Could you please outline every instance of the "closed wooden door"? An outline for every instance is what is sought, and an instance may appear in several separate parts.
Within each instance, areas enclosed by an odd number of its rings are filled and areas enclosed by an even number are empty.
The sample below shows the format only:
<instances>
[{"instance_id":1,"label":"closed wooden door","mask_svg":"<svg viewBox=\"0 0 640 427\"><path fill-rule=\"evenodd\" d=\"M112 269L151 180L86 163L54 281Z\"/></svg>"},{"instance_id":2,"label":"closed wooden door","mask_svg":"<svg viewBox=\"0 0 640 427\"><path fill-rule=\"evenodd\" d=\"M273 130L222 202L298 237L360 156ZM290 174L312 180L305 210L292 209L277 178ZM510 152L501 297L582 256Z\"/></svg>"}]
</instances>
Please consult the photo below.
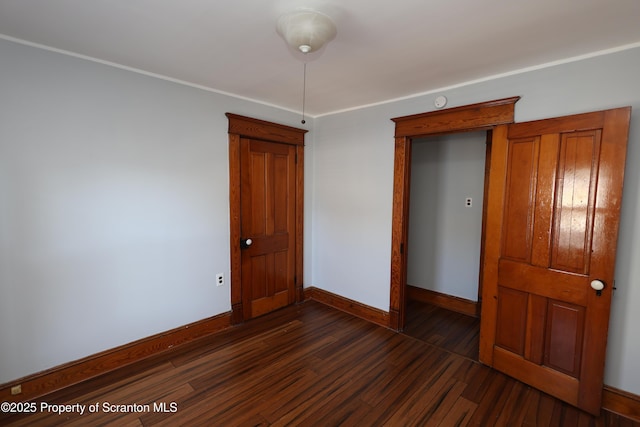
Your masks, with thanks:
<instances>
[{"instance_id":1,"label":"closed wooden door","mask_svg":"<svg viewBox=\"0 0 640 427\"><path fill-rule=\"evenodd\" d=\"M600 412L609 314L614 282L614 268L630 109L619 109L496 127L494 131L487 217L487 243L485 256L480 361L593 414ZM592 282L605 285L600 292L592 288Z\"/></svg>"},{"instance_id":2,"label":"closed wooden door","mask_svg":"<svg viewBox=\"0 0 640 427\"><path fill-rule=\"evenodd\" d=\"M240 143L241 181L241 259L243 318L249 319L269 312L295 302L295 246L296 172L296 145L241 138Z\"/></svg>"}]
</instances>

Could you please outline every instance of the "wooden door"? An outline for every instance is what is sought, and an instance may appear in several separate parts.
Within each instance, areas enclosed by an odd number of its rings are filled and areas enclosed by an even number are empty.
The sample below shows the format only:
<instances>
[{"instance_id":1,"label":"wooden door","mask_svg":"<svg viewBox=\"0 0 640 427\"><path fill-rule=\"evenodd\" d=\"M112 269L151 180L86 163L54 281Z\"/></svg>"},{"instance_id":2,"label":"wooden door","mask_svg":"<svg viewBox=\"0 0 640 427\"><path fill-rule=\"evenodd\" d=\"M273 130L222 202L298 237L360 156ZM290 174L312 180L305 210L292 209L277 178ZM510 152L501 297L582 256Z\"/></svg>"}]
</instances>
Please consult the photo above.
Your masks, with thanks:
<instances>
[{"instance_id":1,"label":"wooden door","mask_svg":"<svg viewBox=\"0 0 640 427\"><path fill-rule=\"evenodd\" d=\"M604 111L497 127L494 131L486 231L487 239L484 267L484 283L481 328L480 361L593 414L600 412L609 314L614 282L614 268L630 108ZM590 286L595 279L604 282L604 289L599 293Z\"/></svg>"},{"instance_id":2,"label":"wooden door","mask_svg":"<svg viewBox=\"0 0 640 427\"><path fill-rule=\"evenodd\" d=\"M243 318L247 319L264 314L295 302L295 272L296 164L296 145L243 138L240 141L241 183L241 262Z\"/></svg>"}]
</instances>

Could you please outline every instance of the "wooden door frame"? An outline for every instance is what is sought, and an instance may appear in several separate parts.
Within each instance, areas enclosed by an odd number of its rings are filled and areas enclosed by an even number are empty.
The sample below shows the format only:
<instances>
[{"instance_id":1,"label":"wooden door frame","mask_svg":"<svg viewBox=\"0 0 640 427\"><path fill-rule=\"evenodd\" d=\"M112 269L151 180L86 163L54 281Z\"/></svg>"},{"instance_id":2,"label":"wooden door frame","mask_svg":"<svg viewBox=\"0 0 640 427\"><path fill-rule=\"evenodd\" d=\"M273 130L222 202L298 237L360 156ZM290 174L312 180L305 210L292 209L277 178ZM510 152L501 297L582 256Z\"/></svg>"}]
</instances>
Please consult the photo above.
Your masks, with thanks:
<instances>
[{"instance_id":1,"label":"wooden door frame","mask_svg":"<svg viewBox=\"0 0 640 427\"><path fill-rule=\"evenodd\" d=\"M304 196L304 138L307 130L292 127L230 113L226 113L229 123L229 186L230 220L230 271L231 305L232 310L231 321L234 324L244 322L242 296L241 253L240 245L241 233L241 175L240 142L241 138L251 138L270 142L287 144L296 146L295 225L295 272L294 276L295 296L295 301L300 303L303 299L303 218Z\"/></svg>"},{"instance_id":2,"label":"wooden door frame","mask_svg":"<svg viewBox=\"0 0 640 427\"><path fill-rule=\"evenodd\" d=\"M513 97L430 112L391 119L395 124L394 180L393 189L391 265L389 327L400 332L404 328L406 307L405 295L407 268L407 251L409 215L409 203L411 172L411 147L412 139L446 134L487 130L491 130L497 126L513 123L515 104L521 97ZM482 247L484 247L486 237L483 232Z\"/></svg>"}]
</instances>

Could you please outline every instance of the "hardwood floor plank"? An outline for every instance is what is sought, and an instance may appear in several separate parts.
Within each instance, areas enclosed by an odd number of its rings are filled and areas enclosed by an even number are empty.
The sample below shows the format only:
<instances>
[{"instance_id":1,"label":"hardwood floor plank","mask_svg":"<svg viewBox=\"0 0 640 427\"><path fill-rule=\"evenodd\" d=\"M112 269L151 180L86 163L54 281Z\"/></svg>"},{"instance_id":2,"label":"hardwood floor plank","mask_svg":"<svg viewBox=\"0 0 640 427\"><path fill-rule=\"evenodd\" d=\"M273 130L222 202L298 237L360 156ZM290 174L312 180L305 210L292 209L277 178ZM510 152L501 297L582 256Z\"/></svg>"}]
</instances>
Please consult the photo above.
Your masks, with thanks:
<instances>
[{"instance_id":1,"label":"hardwood floor plank","mask_svg":"<svg viewBox=\"0 0 640 427\"><path fill-rule=\"evenodd\" d=\"M402 425L408 426L413 425L419 426L425 424L429 417L435 410L438 404L454 386L456 381L452 378L462 363L462 359L451 355L438 366L432 366L433 372L428 379L420 384L404 401L396 410L386 423L387 426Z\"/></svg>"},{"instance_id":2,"label":"hardwood floor plank","mask_svg":"<svg viewBox=\"0 0 640 427\"><path fill-rule=\"evenodd\" d=\"M461 427L469 425L470 419L478 405L462 397L460 397L455 403L449 412L440 423L438 427Z\"/></svg>"},{"instance_id":3,"label":"hardwood floor plank","mask_svg":"<svg viewBox=\"0 0 640 427\"><path fill-rule=\"evenodd\" d=\"M470 375L465 376L463 381L468 384L463 394L463 397L475 403L479 403L489 388L489 384L494 380L497 373L491 369L478 363L473 363L470 369L471 369Z\"/></svg>"},{"instance_id":4,"label":"hardwood floor plank","mask_svg":"<svg viewBox=\"0 0 640 427\"><path fill-rule=\"evenodd\" d=\"M273 399L264 400L255 408L265 419L271 423L275 422L310 398L317 391L314 386L318 383L318 377L316 373L310 370L305 370L302 376L294 383L278 390L273 395Z\"/></svg>"},{"instance_id":5,"label":"hardwood floor plank","mask_svg":"<svg viewBox=\"0 0 640 427\"><path fill-rule=\"evenodd\" d=\"M415 337L424 341L477 361L479 348L479 319L474 317L447 310L419 301L409 300L407 304L407 322L404 333L410 336Z\"/></svg>"},{"instance_id":6,"label":"hardwood floor plank","mask_svg":"<svg viewBox=\"0 0 640 427\"><path fill-rule=\"evenodd\" d=\"M427 416L422 417L425 426L433 427L438 426L451 411L453 407L459 400L462 392L467 385L452 378L450 381L452 385L447 392L440 395L437 400L432 406L427 413Z\"/></svg>"},{"instance_id":7,"label":"hardwood floor plank","mask_svg":"<svg viewBox=\"0 0 640 427\"><path fill-rule=\"evenodd\" d=\"M496 427L507 427L515 425L523 425L523 420L526 414L526 404L529 392L530 392L530 387L518 381L511 390L511 393L509 394L502 411L495 424Z\"/></svg>"},{"instance_id":8,"label":"hardwood floor plank","mask_svg":"<svg viewBox=\"0 0 640 427\"><path fill-rule=\"evenodd\" d=\"M200 406L203 400L219 414L213 419L217 423L224 423L227 418L255 410L254 396L269 396L271 401L273 391L283 389L295 383L299 377L308 377L304 353L300 351L278 359L278 354L274 355L271 364L260 365L265 363L264 359L256 361L247 368L242 367L235 371L225 366L219 366L206 375L191 382L198 393L180 404L181 410L192 411L192 406ZM305 348L307 353L313 352L314 346L300 346L301 350ZM242 402L249 402L249 408L242 408ZM313 344L318 347L322 347L324 343L320 341ZM324 341L331 341L325 337ZM279 375L272 375L275 371ZM216 379L216 373L220 378ZM196 412L201 410L197 407Z\"/></svg>"},{"instance_id":9,"label":"hardwood floor plank","mask_svg":"<svg viewBox=\"0 0 640 427\"><path fill-rule=\"evenodd\" d=\"M373 408L361 401L358 396L349 386L342 389L323 405L317 405L318 407L306 412L304 418L300 418L300 425L313 427L336 426L362 426L363 419L372 412Z\"/></svg>"},{"instance_id":10,"label":"hardwood floor plank","mask_svg":"<svg viewBox=\"0 0 640 427\"><path fill-rule=\"evenodd\" d=\"M311 393L310 398L299 406L294 408L276 421L271 425L276 426L305 425L302 422L308 417L308 413L315 410L319 406L323 406L333 399L333 397L349 387L351 380L346 378L337 378L327 384L324 380L321 387L322 393ZM318 391L315 386L313 391Z\"/></svg>"},{"instance_id":11,"label":"hardwood floor plank","mask_svg":"<svg viewBox=\"0 0 640 427\"><path fill-rule=\"evenodd\" d=\"M402 404L406 398L410 397L429 377L432 373L425 370L425 366L429 366L429 371L440 365L449 355L445 352L433 348L427 347L425 353L421 356L410 357L406 360L407 364L393 377L381 388L371 388L364 392L361 397L364 401L372 406L382 405L385 404L390 406L390 411L394 411L397 406Z\"/></svg>"},{"instance_id":12,"label":"hardwood floor plank","mask_svg":"<svg viewBox=\"0 0 640 427\"><path fill-rule=\"evenodd\" d=\"M492 370L490 374L487 378L491 381L487 381L487 387L481 398L477 403L478 407L469 421L469 426L475 426L482 427L490 425L494 425L501 412L504 403L514 384L513 382L509 381L507 377Z\"/></svg>"},{"instance_id":13,"label":"hardwood floor plank","mask_svg":"<svg viewBox=\"0 0 640 427\"><path fill-rule=\"evenodd\" d=\"M538 425L537 421L538 409L539 408L541 392L535 389L531 389L530 391L523 410L522 426L533 427Z\"/></svg>"},{"instance_id":14,"label":"hardwood floor plank","mask_svg":"<svg viewBox=\"0 0 640 427\"><path fill-rule=\"evenodd\" d=\"M553 417L555 405L557 403L555 399L548 395L540 392L540 395L538 408L536 422L537 420L537 425L551 425L551 421Z\"/></svg>"}]
</instances>

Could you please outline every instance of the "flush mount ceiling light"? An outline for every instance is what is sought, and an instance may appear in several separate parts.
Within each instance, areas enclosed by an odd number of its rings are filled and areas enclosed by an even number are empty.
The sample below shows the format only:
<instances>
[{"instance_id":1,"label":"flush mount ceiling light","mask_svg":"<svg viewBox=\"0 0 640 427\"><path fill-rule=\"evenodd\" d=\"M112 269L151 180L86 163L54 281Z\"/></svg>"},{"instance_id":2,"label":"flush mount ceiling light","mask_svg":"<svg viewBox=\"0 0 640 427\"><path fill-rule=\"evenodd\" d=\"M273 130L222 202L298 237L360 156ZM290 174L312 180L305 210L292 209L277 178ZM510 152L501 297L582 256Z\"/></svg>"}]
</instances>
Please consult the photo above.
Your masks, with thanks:
<instances>
[{"instance_id":1,"label":"flush mount ceiling light","mask_svg":"<svg viewBox=\"0 0 640 427\"><path fill-rule=\"evenodd\" d=\"M321 13L310 10L298 10L280 16L277 22L277 32L291 47L305 54L319 50L336 36L337 30L335 25L329 17Z\"/></svg>"},{"instance_id":2,"label":"flush mount ceiling light","mask_svg":"<svg viewBox=\"0 0 640 427\"><path fill-rule=\"evenodd\" d=\"M329 17L321 13L310 10L298 10L283 15L278 19L276 27L277 32L287 43L292 48L306 55L307 54L319 50L336 36L337 32L336 26ZM302 114L301 124L305 124L306 78L306 62L305 60L303 75Z\"/></svg>"}]
</instances>

